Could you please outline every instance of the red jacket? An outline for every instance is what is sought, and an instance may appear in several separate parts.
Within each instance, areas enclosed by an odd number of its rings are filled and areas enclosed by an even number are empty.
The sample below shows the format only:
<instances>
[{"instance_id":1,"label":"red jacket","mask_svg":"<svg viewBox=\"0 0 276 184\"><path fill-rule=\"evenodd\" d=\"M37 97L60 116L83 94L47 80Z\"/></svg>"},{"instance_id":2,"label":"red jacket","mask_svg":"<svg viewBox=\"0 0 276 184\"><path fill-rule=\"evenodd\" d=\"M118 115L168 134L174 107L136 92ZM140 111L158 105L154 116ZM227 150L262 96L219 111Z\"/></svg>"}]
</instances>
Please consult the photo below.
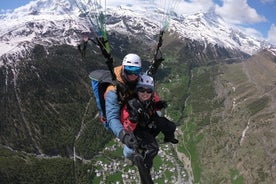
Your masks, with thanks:
<instances>
[{"instance_id":1,"label":"red jacket","mask_svg":"<svg viewBox=\"0 0 276 184\"><path fill-rule=\"evenodd\" d=\"M121 122L124 127L124 129L128 131L132 131L132 133L135 129L137 125L137 123L134 123L129 120L129 113L127 108L127 104L126 106L125 104L121 110ZM160 100L159 96L155 93L154 94L153 100L155 104L157 102L159 101L160 101ZM154 114L154 112L150 112L150 114ZM159 109L155 109L155 111L157 110Z\"/></svg>"}]
</instances>

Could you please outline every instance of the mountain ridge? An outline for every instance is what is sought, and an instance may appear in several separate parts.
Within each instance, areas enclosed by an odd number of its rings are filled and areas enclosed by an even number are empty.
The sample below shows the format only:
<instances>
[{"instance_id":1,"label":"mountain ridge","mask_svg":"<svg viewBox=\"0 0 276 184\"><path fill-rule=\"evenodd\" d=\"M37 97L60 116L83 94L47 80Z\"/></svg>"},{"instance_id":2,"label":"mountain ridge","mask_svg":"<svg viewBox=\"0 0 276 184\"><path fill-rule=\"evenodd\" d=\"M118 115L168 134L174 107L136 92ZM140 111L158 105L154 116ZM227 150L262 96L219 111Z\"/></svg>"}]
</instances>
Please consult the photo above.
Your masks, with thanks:
<instances>
[{"instance_id":1,"label":"mountain ridge","mask_svg":"<svg viewBox=\"0 0 276 184\"><path fill-rule=\"evenodd\" d=\"M91 70L107 68L97 45L88 44L85 58L81 58L76 46L85 34L89 34L89 24L74 14L70 17L68 13L76 9L67 4L68 12L64 14L62 9L54 14L40 13L35 4L25 13L30 16L19 19L5 19L5 25L15 25L18 20L20 26L13 29L1 29L0 40L1 53L0 68L1 141L0 150L0 180L9 183L20 180L29 183L77 183L87 183L87 179L93 183L114 181L114 176L122 179L121 173L129 173L129 167L124 165L122 158L122 151L114 149L118 143L114 143L113 134L107 132L99 122L96 105L92 95L88 75ZM192 173L189 181L210 184L224 182L272 183L275 176L275 118L275 66L276 60L275 49L263 50L252 55L235 48L222 47L219 42L215 44L186 37L181 38L180 33L172 31L189 24L192 29L213 23L205 23L204 12L193 16L172 20L170 28L165 34L162 49L164 59L156 77L156 88L163 100L167 100L169 105L165 112L166 116L177 123L181 132L178 136L180 142L177 146L178 150L186 155L190 162L183 163L181 157L173 167L170 160L163 159L158 156L154 165L156 173L162 170L163 178L155 180L161 183L166 179L174 184L176 175L186 181L184 172L179 175L174 172L176 166L185 167ZM139 54L143 60L143 69L145 70L154 51L160 25L155 21L150 21L138 15L133 16L132 11L123 9L121 13L107 14L107 26L112 54L118 66L125 54L131 52ZM108 166L116 165L116 172L108 170L105 175L96 176L97 170L104 171L108 167L97 165L101 161L105 161ZM232 38L242 45L245 36L229 29L226 34L233 32ZM54 4L53 10L58 5L57 1L38 1L34 1ZM168 155L179 155L169 146ZM24 153L32 153L38 157L34 159ZM178 20L184 21L184 25L175 25ZM58 157L54 160L44 159L43 157ZM161 144L162 154L167 145ZM56 178L56 172L60 176L54 181L50 179ZM262 42L256 42L258 49ZM18 17L22 10L18 9ZM11 149L7 152L6 146Z\"/></svg>"},{"instance_id":2,"label":"mountain ridge","mask_svg":"<svg viewBox=\"0 0 276 184\"><path fill-rule=\"evenodd\" d=\"M28 52L28 43L34 43L39 44L44 43L44 45L55 44L67 44L75 46L80 42L84 33L90 32L89 23L78 16L81 15L77 7L72 0L68 1L45 1L37 0L17 9L12 13L4 15L0 20L1 25L5 27L0 33L0 42L1 50L0 54L2 57L6 53L21 55L19 51ZM172 17L170 23L169 32L176 34L183 40L188 39L197 41L203 45L209 45L218 46L226 49L235 50L239 50L251 55L261 49L270 48L271 44L253 38L232 27L224 22L221 18L215 16L210 12L205 13L199 13L185 17ZM158 19L160 11L153 11L144 17L145 9L141 9L140 12L135 12L127 7L109 7L107 10L107 28L111 35L113 31L119 32L126 35L130 32L139 35L145 34L143 37L152 40L155 35L159 34L162 25ZM15 48L22 48L18 50Z\"/></svg>"}]
</instances>

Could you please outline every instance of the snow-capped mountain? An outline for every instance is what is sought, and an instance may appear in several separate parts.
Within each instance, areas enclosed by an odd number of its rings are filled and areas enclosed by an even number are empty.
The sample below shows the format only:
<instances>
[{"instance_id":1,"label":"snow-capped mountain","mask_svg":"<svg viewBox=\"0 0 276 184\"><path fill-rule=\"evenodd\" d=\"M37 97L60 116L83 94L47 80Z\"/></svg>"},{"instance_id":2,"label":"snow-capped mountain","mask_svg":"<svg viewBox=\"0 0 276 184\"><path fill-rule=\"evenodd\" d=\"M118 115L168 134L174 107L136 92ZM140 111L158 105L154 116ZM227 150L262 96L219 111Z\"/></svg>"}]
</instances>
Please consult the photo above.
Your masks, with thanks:
<instances>
[{"instance_id":1,"label":"snow-capped mountain","mask_svg":"<svg viewBox=\"0 0 276 184\"><path fill-rule=\"evenodd\" d=\"M118 172L114 173L114 169L122 171L122 179L124 173L130 173L117 149L108 141L115 137L112 133L107 133L99 121L88 75L93 70L107 68L99 48L91 44L86 55L83 59L75 46L82 40L84 35L90 32L89 23L83 19L84 13L81 13L73 0L34 0L27 5L17 9L11 13L0 16L0 120L1 124L0 143L0 159L10 165L0 170L0 183L33 183L53 183L53 177L56 183L88 182L89 183L107 182L118 176ZM161 48L165 59L158 72L156 88L169 103L166 115L180 125L176 133L182 141L179 146L186 149L173 149L164 144L160 145L160 157L162 161L162 171L169 174L158 177L158 181L170 180L175 183L183 183L184 179L189 178L190 183L203 183L208 180L211 184L224 178L225 184L235 180L243 180L250 184L257 180L272 184L276 174L275 167L271 167L271 163L275 163L275 109L276 49L265 50L249 58L247 57L262 48L269 47L264 41L258 40L227 24L220 18L209 12L205 13L201 12L190 16L171 17L169 28L164 35L164 43ZM162 10L146 4L142 6L137 4L134 11L133 6L112 6L107 8L107 29L115 62L121 62L120 57L130 51L138 51L143 60L143 70L150 64L146 57L152 57L151 46L156 43L162 25ZM111 158L107 163L113 167L97 167L99 159ZM201 169L200 179L194 180L192 168ZM193 163L190 159L190 152L198 156L197 162ZM228 63L238 62L234 65L215 65L222 62ZM95 169L106 172L99 178ZM187 175L182 172L183 167L189 171ZM173 159L176 154L179 159ZM77 162L72 165L72 159Z\"/></svg>"},{"instance_id":2,"label":"snow-capped mountain","mask_svg":"<svg viewBox=\"0 0 276 184\"><path fill-rule=\"evenodd\" d=\"M8 14L2 15L0 21L1 25L0 38L0 56L9 57L8 61L16 61L19 57L24 57L35 44L41 44L46 46L62 44L77 45L82 37L81 32L89 32L89 23L80 18L80 11L73 0L35 0L24 6L17 9L13 12ZM169 27L169 32L173 32L178 35L179 39L183 39L187 38L198 41L204 45L211 44L216 45L234 50L239 50L250 55L263 48L271 46L269 44L245 34L241 31L227 24L219 17L215 16L211 11L207 13L200 13L184 17L172 17ZM129 7L108 7L107 12L107 30L110 32L115 31L121 34L144 34L150 38L154 35L158 34L161 28L160 19L158 19L163 12L153 7L146 7L145 5L139 9L137 4L135 11ZM0 66L4 64L0 61Z\"/></svg>"},{"instance_id":3,"label":"snow-capped mountain","mask_svg":"<svg viewBox=\"0 0 276 184\"><path fill-rule=\"evenodd\" d=\"M73 3L68 1L47 1L43 0L41 1L33 1L27 5L17 9L12 13L1 16L0 22L3 27L0 32L0 49L1 47L0 56L5 55L11 59L9 60L15 60L26 55L30 49L36 44L50 45L59 44L68 44L75 45L79 37L79 34L76 34L82 29L86 29L81 27L84 24L80 24L76 19L72 19L69 15L65 14L63 9L67 9L74 14ZM62 2L62 6L58 4ZM4 64L0 62L0 65Z\"/></svg>"}]
</instances>

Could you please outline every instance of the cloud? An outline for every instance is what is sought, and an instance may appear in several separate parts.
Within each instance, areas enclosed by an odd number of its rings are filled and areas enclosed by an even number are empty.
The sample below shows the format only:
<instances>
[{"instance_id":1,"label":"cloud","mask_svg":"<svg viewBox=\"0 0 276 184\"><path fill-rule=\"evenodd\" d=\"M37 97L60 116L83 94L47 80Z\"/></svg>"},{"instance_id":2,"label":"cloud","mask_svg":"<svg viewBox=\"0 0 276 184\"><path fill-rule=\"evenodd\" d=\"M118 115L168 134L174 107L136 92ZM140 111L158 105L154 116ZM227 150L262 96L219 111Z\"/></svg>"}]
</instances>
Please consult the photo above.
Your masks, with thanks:
<instances>
[{"instance_id":1,"label":"cloud","mask_svg":"<svg viewBox=\"0 0 276 184\"><path fill-rule=\"evenodd\" d=\"M276 0L261 0L262 3L269 3L276 2Z\"/></svg>"},{"instance_id":2,"label":"cloud","mask_svg":"<svg viewBox=\"0 0 276 184\"><path fill-rule=\"evenodd\" d=\"M257 38L262 40L263 38L264 40L262 33L261 33L257 30L253 28L247 27L239 27L239 29L250 35L252 35Z\"/></svg>"},{"instance_id":3,"label":"cloud","mask_svg":"<svg viewBox=\"0 0 276 184\"><path fill-rule=\"evenodd\" d=\"M114 0L110 1L111 0L107 1L102 1L104 2L99 1L103 6L106 3L107 6L116 7L125 6L133 9L141 7L148 7L150 5L154 5L157 3L154 3L162 0L133 0L129 1L125 0Z\"/></svg>"},{"instance_id":4,"label":"cloud","mask_svg":"<svg viewBox=\"0 0 276 184\"><path fill-rule=\"evenodd\" d=\"M206 12L211 8L215 5L214 4L212 0L192 0L188 1L181 1L177 9L177 12L181 14L192 14L200 12Z\"/></svg>"},{"instance_id":5,"label":"cloud","mask_svg":"<svg viewBox=\"0 0 276 184\"><path fill-rule=\"evenodd\" d=\"M263 22L267 21L265 17L258 14L255 9L250 7L247 3L247 0L223 0L223 6L216 5L216 13L223 17L227 21L234 24L241 24L239 25L246 24L252 24L256 23Z\"/></svg>"},{"instance_id":6,"label":"cloud","mask_svg":"<svg viewBox=\"0 0 276 184\"><path fill-rule=\"evenodd\" d=\"M145 8L149 11L152 9L159 8L163 10L167 8L163 8L172 2L177 4L174 10L180 15L189 15L194 14L200 12L207 12L212 11L221 17L230 24L233 24L248 34L260 39L266 39L262 36L266 33L261 33L260 30L255 29L251 26L264 22L268 23L268 20L263 16L258 13L254 7L249 6L248 1L250 0L133 0L129 1L125 0L113 0L111 1L107 1L107 4L111 6L123 6L127 7L131 9L135 9L139 10ZM276 32L275 31L275 24L270 28L269 38L270 42L275 39ZM276 2L276 0L260 0L262 3L269 4ZM158 20L159 16L155 18Z\"/></svg>"},{"instance_id":7,"label":"cloud","mask_svg":"<svg viewBox=\"0 0 276 184\"><path fill-rule=\"evenodd\" d=\"M107 1L107 5L114 6L126 6L135 9L135 7L140 7L152 5L155 9L157 7L162 10L166 9L171 6L175 6L174 10L178 13L181 14L192 14L200 12L205 12L209 10L210 8L214 6L213 0L191 0L187 1L181 0L133 0L129 1L125 0L114 0L112 1Z\"/></svg>"},{"instance_id":8,"label":"cloud","mask_svg":"<svg viewBox=\"0 0 276 184\"><path fill-rule=\"evenodd\" d=\"M276 45L276 28L275 24L272 24L268 32L268 38L267 38L269 42L274 43L272 44Z\"/></svg>"}]
</instances>

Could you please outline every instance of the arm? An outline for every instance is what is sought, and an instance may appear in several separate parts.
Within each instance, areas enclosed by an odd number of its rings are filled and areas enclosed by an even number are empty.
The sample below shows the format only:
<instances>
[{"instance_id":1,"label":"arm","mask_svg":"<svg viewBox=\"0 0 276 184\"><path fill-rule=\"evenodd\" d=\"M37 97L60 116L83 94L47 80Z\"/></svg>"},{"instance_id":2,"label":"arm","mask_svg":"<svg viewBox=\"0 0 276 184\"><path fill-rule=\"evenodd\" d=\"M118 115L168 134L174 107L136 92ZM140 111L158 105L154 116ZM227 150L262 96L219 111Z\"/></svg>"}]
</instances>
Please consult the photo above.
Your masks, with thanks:
<instances>
[{"instance_id":1,"label":"arm","mask_svg":"<svg viewBox=\"0 0 276 184\"><path fill-rule=\"evenodd\" d=\"M120 137L119 136L120 131L124 129L123 126L120 121L120 106L118 103L118 99L117 95L115 91L108 91L106 95L106 115L107 121L109 125L109 126L113 132L116 137Z\"/></svg>"},{"instance_id":2,"label":"arm","mask_svg":"<svg viewBox=\"0 0 276 184\"><path fill-rule=\"evenodd\" d=\"M132 123L136 123L140 125L142 127L147 127L148 123L150 123L150 115L148 111L138 99L135 98L130 100L127 103L127 107L129 114L129 119Z\"/></svg>"},{"instance_id":3,"label":"arm","mask_svg":"<svg viewBox=\"0 0 276 184\"><path fill-rule=\"evenodd\" d=\"M160 111L162 108L166 108L168 106L166 101L160 100L159 95L158 97L157 93L154 93L154 99L156 111Z\"/></svg>"},{"instance_id":4,"label":"arm","mask_svg":"<svg viewBox=\"0 0 276 184\"><path fill-rule=\"evenodd\" d=\"M118 102L118 97L115 91L108 91L106 95L106 113L107 121L111 130L112 130L115 136L120 139L121 142L125 144L130 148L132 149L136 149L138 146L137 140L136 139L132 134L125 130L120 120L120 106Z\"/></svg>"},{"instance_id":5,"label":"arm","mask_svg":"<svg viewBox=\"0 0 276 184\"><path fill-rule=\"evenodd\" d=\"M123 125L125 130L133 132L135 129L137 125L137 122L134 122L129 119L130 115L128 109L127 110L127 105L123 105L125 106L121 109L121 122Z\"/></svg>"}]
</instances>

